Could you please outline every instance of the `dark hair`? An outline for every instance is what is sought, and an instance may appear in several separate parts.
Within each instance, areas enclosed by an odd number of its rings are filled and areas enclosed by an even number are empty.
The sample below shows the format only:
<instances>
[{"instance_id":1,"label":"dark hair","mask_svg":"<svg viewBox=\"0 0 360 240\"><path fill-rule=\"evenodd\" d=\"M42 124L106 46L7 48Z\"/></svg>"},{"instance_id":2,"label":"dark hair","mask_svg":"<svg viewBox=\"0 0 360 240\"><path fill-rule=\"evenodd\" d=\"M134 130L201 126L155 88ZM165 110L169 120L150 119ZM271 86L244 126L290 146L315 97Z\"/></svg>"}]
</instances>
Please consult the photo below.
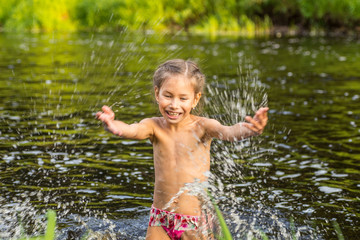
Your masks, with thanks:
<instances>
[{"instance_id":1,"label":"dark hair","mask_svg":"<svg viewBox=\"0 0 360 240\"><path fill-rule=\"evenodd\" d=\"M172 59L174 60L169 60L159 66L155 72L153 78L153 86L160 89L165 80L170 77L176 75L182 75L186 76L190 81L191 79L195 94L200 93L198 92L203 92L205 83L205 76L200 70L196 63L188 60L178 59Z\"/></svg>"}]
</instances>

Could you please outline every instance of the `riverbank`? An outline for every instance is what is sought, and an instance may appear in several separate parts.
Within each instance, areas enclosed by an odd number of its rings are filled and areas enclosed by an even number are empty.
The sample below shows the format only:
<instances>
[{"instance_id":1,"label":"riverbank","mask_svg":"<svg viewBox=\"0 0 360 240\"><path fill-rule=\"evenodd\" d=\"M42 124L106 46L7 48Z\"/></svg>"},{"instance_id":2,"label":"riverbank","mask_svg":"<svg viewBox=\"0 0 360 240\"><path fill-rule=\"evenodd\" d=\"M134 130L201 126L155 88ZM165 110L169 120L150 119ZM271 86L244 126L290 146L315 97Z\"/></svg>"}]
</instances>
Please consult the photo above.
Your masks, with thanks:
<instances>
[{"instance_id":1,"label":"riverbank","mask_svg":"<svg viewBox=\"0 0 360 240\"><path fill-rule=\"evenodd\" d=\"M105 1L87 0L63 0L59 1L43 0L32 1L26 0L8 1L0 0L0 28L2 32L77 32L81 31L100 32L119 32L125 29L133 31L152 31L158 33L183 31L191 34L226 35L234 35L251 37L263 35L273 35L277 36L294 35L360 35L360 1L344 0L319 0L315 2L308 0L255 0L243 0L239 1L225 0L190 1L182 0L175 1L161 0L154 2L143 0L134 1L112 0Z\"/></svg>"},{"instance_id":2,"label":"riverbank","mask_svg":"<svg viewBox=\"0 0 360 240\"><path fill-rule=\"evenodd\" d=\"M0 34L13 33L39 33L43 34L64 33L72 33L76 32L81 33L102 33L106 34L119 32L117 33L127 32L143 34L178 35L192 35L209 36L210 38L223 37L243 37L247 38L268 37L274 37L278 38L285 37L338 37L343 38L345 37L360 38L360 26L354 29L344 28L344 27L328 30L319 28L305 29L301 27L287 26L273 26L270 28L259 28L255 27L256 30L248 31L245 29L240 29L237 31L223 31L225 30L207 31L206 29L188 30L181 28L159 30L147 29L130 30L126 27L122 28L102 30L98 29L83 29L80 31L68 31L52 30L51 32L38 29L33 29L21 31L8 31L0 26Z\"/></svg>"}]
</instances>

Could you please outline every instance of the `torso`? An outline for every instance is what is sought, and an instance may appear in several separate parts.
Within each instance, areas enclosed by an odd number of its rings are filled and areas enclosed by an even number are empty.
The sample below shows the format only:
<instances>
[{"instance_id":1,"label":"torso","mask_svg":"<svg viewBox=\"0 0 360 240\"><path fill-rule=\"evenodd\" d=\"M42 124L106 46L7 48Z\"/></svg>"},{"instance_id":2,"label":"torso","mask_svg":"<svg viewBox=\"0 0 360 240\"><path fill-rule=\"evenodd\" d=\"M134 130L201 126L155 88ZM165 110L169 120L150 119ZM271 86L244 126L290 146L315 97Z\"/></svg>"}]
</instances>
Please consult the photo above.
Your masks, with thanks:
<instances>
[{"instance_id":1,"label":"torso","mask_svg":"<svg viewBox=\"0 0 360 240\"><path fill-rule=\"evenodd\" d=\"M193 115L188 125L182 127L180 131L168 128L166 121L162 118L153 118L154 124L154 135L152 139L154 155L155 174L154 207L187 215L200 215L200 203L197 197L184 192L179 194L179 191L187 184L197 182L202 182L208 180L204 174L210 170L210 150L211 138L207 137L203 126L200 122L204 119Z\"/></svg>"}]
</instances>

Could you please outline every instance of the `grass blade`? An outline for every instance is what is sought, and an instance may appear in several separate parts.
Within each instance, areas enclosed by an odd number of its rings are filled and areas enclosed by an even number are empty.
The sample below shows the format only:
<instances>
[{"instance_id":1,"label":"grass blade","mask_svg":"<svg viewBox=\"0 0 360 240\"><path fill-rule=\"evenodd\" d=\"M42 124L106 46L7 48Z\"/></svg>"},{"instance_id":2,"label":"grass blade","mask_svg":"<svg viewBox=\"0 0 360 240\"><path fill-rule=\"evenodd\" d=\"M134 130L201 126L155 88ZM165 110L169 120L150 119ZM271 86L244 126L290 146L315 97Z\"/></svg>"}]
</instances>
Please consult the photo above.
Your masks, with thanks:
<instances>
[{"instance_id":1,"label":"grass blade","mask_svg":"<svg viewBox=\"0 0 360 240\"><path fill-rule=\"evenodd\" d=\"M339 225L336 221L333 221L333 225L336 232L337 236L339 240L343 240L345 239L343 234Z\"/></svg>"},{"instance_id":2,"label":"grass blade","mask_svg":"<svg viewBox=\"0 0 360 240\"><path fill-rule=\"evenodd\" d=\"M52 210L48 210L47 215L48 223L47 221L47 226L44 238L46 240L53 240L55 237L56 219L56 212Z\"/></svg>"},{"instance_id":3,"label":"grass blade","mask_svg":"<svg viewBox=\"0 0 360 240\"><path fill-rule=\"evenodd\" d=\"M218 217L223 236L222 236L221 240L231 240L233 239L229 229L219 208L215 202L213 197L212 196L208 190L208 194L214 207L216 213Z\"/></svg>"}]
</instances>

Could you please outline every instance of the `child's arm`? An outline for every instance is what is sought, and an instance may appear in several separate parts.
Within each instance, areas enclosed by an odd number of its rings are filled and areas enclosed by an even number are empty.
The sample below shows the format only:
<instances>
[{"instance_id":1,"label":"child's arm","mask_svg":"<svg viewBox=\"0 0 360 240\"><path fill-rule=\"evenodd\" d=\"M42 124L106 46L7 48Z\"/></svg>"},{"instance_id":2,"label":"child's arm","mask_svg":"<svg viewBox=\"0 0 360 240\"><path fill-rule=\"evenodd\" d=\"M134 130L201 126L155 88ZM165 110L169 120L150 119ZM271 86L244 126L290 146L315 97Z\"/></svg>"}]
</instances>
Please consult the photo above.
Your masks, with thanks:
<instances>
[{"instance_id":1,"label":"child's arm","mask_svg":"<svg viewBox=\"0 0 360 240\"><path fill-rule=\"evenodd\" d=\"M233 141L240 140L249 137L258 135L262 133L267 123L268 118L267 115L267 111L270 109L266 107L267 108L260 108L256 113L254 117L246 116L245 119L247 122L238 123L234 125L230 126L225 126L221 124L216 120L212 119L208 119L205 125L207 133L212 137L217 138L222 140Z\"/></svg>"},{"instance_id":2,"label":"child's arm","mask_svg":"<svg viewBox=\"0 0 360 240\"><path fill-rule=\"evenodd\" d=\"M136 139L140 140L152 137L153 131L152 125L150 119L144 119L138 123L133 124L129 125L121 121L114 120L115 116L114 112L107 106L102 106L102 112L95 113L97 118L104 123L106 130L116 135L129 139Z\"/></svg>"}]
</instances>

